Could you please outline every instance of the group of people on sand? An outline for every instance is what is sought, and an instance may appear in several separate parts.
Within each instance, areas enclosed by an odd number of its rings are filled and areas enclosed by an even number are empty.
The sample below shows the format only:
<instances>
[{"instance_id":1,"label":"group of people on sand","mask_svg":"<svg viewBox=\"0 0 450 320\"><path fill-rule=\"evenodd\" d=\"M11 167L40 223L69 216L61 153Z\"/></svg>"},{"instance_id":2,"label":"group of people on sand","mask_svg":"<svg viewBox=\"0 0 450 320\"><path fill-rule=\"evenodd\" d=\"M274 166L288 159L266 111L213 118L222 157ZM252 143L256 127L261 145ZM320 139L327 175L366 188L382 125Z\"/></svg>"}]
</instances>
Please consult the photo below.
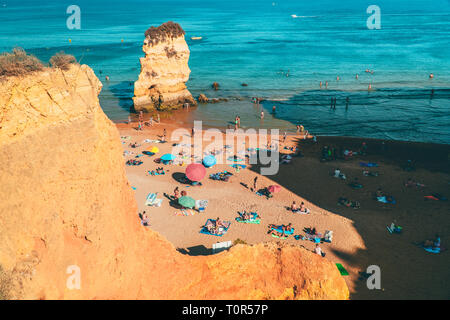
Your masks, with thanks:
<instances>
[{"instance_id":1,"label":"group of people on sand","mask_svg":"<svg viewBox=\"0 0 450 320\"><path fill-rule=\"evenodd\" d=\"M178 200L180 197L187 196L187 192L185 190L179 191L179 187L177 186L174 190L172 198L174 200Z\"/></svg>"},{"instance_id":2,"label":"group of people on sand","mask_svg":"<svg viewBox=\"0 0 450 320\"><path fill-rule=\"evenodd\" d=\"M251 214L244 210L243 212L240 212L240 216L243 221L249 221L253 220L260 219L260 217L257 213L254 215Z\"/></svg>"},{"instance_id":3,"label":"group of people on sand","mask_svg":"<svg viewBox=\"0 0 450 320\"><path fill-rule=\"evenodd\" d=\"M301 203L299 206L296 204L296 200L295 202L294 200L290 207L290 210L294 213L304 213L306 214L310 212L311 211L307 208L306 207L303 201Z\"/></svg>"},{"instance_id":4,"label":"group of people on sand","mask_svg":"<svg viewBox=\"0 0 450 320\"><path fill-rule=\"evenodd\" d=\"M223 233L224 229L228 228L227 227L223 221L218 217L214 220L216 221L212 220L211 219L211 223L208 223L206 226L207 230L212 234L219 234Z\"/></svg>"},{"instance_id":5,"label":"group of people on sand","mask_svg":"<svg viewBox=\"0 0 450 320\"><path fill-rule=\"evenodd\" d=\"M280 226L273 224L269 224L268 227L268 234L270 234L275 235L280 237L284 237L289 236L285 233L288 232L292 232L293 229L292 224L293 223L290 223L286 225L283 224Z\"/></svg>"}]
</instances>

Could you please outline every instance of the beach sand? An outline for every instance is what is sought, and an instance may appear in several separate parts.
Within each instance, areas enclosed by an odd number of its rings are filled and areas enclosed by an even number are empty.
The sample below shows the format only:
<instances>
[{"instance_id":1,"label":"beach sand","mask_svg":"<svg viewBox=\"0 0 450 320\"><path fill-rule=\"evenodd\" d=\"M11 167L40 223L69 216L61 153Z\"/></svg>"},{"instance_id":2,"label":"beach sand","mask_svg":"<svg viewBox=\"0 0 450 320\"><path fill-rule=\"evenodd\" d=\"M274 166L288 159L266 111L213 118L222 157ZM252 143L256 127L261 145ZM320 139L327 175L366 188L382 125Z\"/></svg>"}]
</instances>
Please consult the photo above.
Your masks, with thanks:
<instances>
[{"instance_id":1,"label":"beach sand","mask_svg":"<svg viewBox=\"0 0 450 320\"><path fill-rule=\"evenodd\" d=\"M150 219L150 228L157 231L175 245L181 252L192 255L210 255L212 245L217 242L240 239L249 244L272 241L284 241L313 251L315 245L312 241L296 240L291 236L285 240L276 239L267 234L268 224L293 224L295 235L305 235L304 228L314 227L322 234L327 230L333 230L333 243L322 243L321 247L329 260L343 265L351 275L344 277L351 293L351 299L450 299L449 251L438 254L428 253L413 243L432 238L437 233L441 236L443 248L450 242L449 201L425 201L424 196L433 193L448 195L450 179L448 158L449 146L441 145L387 141L383 150L379 140L336 137L318 137L317 144L290 134L285 144L280 144L280 152L284 153L284 146L298 146L305 156L300 158L295 157L290 164L281 164L278 174L271 176L261 176L257 164L237 172L227 164L220 164L207 169L207 175L202 181L202 186L189 186L179 182L175 179L185 173L185 166L156 164L153 160L159 156L172 150L171 132L183 125L182 121L176 119L144 127L143 131L136 131L137 124L117 124L121 137L131 137L123 140L124 149L134 153L123 160L132 159L150 146L157 146L161 152L151 157L144 155L139 158L144 163L139 166L126 166L127 176L135 192L139 212L146 211ZM178 209L171 206L164 193L171 195L176 186L195 199L206 199L210 202L206 211L192 216L177 216ZM368 156L357 156L350 160L320 161L322 145L345 146L354 150L360 146L362 141L368 141ZM232 222L229 230L222 238L198 233L206 221L218 217ZM371 265L378 265L381 270L381 290L369 290L359 274ZM257 195L241 184L252 185L254 176L258 176L258 189L275 184L282 186L282 190L270 199ZM237 212L242 210L255 211L261 216L261 224L236 223ZM384 204L373 200L373 194L379 187L396 198L397 204ZM378 162L379 168L368 168L381 174L377 177L363 177L360 161ZM303 201L312 212L307 215L295 214L286 209L294 200L298 204ZM234 173L229 182L208 180L208 175L225 170ZM161 207L145 207L146 196L152 192L158 192L158 198L164 199ZM411 154L417 159L415 172L405 172L399 165ZM359 201L362 207L357 210L338 205L337 201L340 196ZM407 188L402 184L410 177L427 185L423 188ZM404 229L403 234L390 234L385 228L394 221ZM164 127L167 131L168 143L143 143L145 139L157 140L162 136ZM336 166L347 175L346 181L331 177ZM355 191L347 185L356 176L364 187ZM166 170L166 175L151 176L147 172L162 166ZM128 145L133 142L141 143L141 147L132 148Z\"/></svg>"}]
</instances>

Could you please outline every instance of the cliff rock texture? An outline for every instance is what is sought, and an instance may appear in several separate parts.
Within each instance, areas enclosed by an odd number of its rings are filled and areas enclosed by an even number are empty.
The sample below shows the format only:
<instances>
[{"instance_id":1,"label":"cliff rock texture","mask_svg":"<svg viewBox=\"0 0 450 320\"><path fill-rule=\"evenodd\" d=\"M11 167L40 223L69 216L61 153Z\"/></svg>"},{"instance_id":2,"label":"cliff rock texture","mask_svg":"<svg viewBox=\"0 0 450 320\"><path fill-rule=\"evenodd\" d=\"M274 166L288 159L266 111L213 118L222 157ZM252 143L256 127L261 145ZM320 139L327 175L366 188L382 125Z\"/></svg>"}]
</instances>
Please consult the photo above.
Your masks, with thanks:
<instances>
[{"instance_id":1,"label":"cliff rock texture","mask_svg":"<svg viewBox=\"0 0 450 320\"><path fill-rule=\"evenodd\" d=\"M103 85L88 66L73 65L67 70L49 69L26 76L8 78L0 83L0 199L0 291L0 297L23 299L268 299L348 299L349 293L346 284L333 263L301 248L273 244L237 245L229 251L214 255L193 257L179 253L174 246L157 233L140 225L133 192L126 178L119 134L113 123L104 115L97 97ZM71 266L79 268L81 289L71 289L67 285L75 274Z\"/></svg>"},{"instance_id":2,"label":"cliff rock texture","mask_svg":"<svg viewBox=\"0 0 450 320\"><path fill-rule=\"evenodd\" d=\"M187 89L185 83L189 80L190 70L188 64L190 52L184 37L185 32L178 24L171 22L167 22L158 27L152 27L146 31L143 49L146 56L140 59L141 67L141 71L138 80L135 82L133 99L135 110L140 111L166 110L180 108L185 102L195 106L196 103L191 94Z\"/></svg>"}]
</instances>

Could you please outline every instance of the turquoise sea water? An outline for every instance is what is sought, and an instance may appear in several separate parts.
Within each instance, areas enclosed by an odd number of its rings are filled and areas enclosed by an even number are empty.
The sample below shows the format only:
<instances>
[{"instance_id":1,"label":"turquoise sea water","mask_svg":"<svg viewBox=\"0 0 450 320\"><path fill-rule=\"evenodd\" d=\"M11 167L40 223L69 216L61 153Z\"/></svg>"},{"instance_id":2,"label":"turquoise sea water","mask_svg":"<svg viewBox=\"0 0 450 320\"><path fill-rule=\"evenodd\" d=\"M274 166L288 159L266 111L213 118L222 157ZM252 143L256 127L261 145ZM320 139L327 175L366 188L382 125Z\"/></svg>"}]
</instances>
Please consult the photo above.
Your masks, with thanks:
<instances>
[{"instance_id":1,"label":"turquoise sea water","mask_svg":"<svg viewBox=\"0 0 450 320\"><path fill-rule=\"evenodd\" d=\"M190 65L192 73L187 86L194 96L203 93L210 97L231 97L228 103L201 105L189 114L189 119L202 119L205 125L224 127L239 114L245 127L275 127L295 132L295 125L299 122L315 134L358 136L393 139L450 143L450 0L382 0L378 1L352 0L281 1L271 0L184 1L178 0L78 1L16 1L0 0L0 51L10 50L15 46L21 46L46 61L56 52L63 50L74 55L82 62L90 65L105 85L100 97L102 107L110 118L116 121L127 119L132 106L133 84L140 71L139 59L143 54L141 48L146 28L171 20L180 23L186 32L186 38L191 50ZM81 30L69 30L66 26L66 8L74 3L81 8ZM367 7L375 3L381 8L381 30L369 30L366 25ZM268 99L261 105L266 111L264 122L257 119L261 110L249 102L252 95ZM337 97L337 110L330 110L330 97ZM213 81L219 82L222 88L216 92L210 88ZM319 81L328 82L328 89L319 89ZM202 41L191 41L191 36L203 36ZM277 105L277 115L270 114L273 105ZM350 102L348 110L344 110L347 96ZM366 91L370 83L375 90L371 92ZM367 68L373 70L373 74L364 72ZM109 82L104 81L106 74L111 78ZM434 73L434 79L429 79L429 73Z\"/></svg>"}]
</instances>

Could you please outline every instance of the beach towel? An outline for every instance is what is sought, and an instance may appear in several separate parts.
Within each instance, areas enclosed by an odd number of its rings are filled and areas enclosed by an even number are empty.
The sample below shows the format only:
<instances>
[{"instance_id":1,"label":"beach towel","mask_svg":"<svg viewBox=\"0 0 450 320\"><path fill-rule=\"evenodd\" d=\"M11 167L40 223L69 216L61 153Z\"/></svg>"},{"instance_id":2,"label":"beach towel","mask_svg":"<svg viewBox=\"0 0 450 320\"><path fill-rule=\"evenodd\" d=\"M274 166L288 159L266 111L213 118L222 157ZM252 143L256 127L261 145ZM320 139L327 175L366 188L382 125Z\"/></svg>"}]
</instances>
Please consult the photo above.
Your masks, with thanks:
<instances>
[{"instance_id":1,"label":"beach towel","mask_svg":"<svg viewBox=\"0 0 450 320\"><path fill-rule=\"evenodd\" d=\"M342 276L347 276L349 275L348 271L344 268L342 264L338 263L336 263L336 265L339 271Z\"/></svg>"},{"instance_id":2,"label":"beach towel","mask_svg":"<svg viewBox=\"0 0 450 320\"><path fill-rule=\"evenodd\" d=\"M363 167L378 167L378 164L377 163L365 162L359 162L359 165Z\"/></svg>"},{"instance_id":3,"label":"beach towel","mask_svg":"<svg viewBox=\"0 0 450 320\"><path fill-rule=\"evenodd\" d=\"M284 240L288 238L287 236L280 237L280 236L273 234L271 234L272 237Z\"/></svg>"},{"instance_id":4,"label":"beach towel","mask_svg":"<svg viewBox=\"0 0 450 320\"><path fill-rule=\"evenodd\" d=\"M392 200L388 201L386 197L387 196L382 196L384 197L377 197L377 201L388 204L396 204L396 201L393 197Z\"/></svg>"},{"instance_id":5,"label":"beach towel","mask_svg":"<svg viewBox=\"0 0 450 320\"><path fill-rule=\"evenodd\" d=\"M310 213L310 209L306 208L305 207L305 211L300 211L300 209L296 210L292 210L293 213L304 214L308 214Z\"/></svg>"},{"instance_id":6,"label":"beach towel","mask_svg":"<svg viewBox=\"0 0 450 320\"><path fill-rule=\"evenodd\" d=\"M229 165L232 167L236 169L245 169L246 167L246 165L236 164L232 164L234 165Z\"/></svg>"},{"instance_id":7,"label":"beach towel","mask_svg":"<svg viewBox=\"0 0 450 320\"><path fill-rule=\"evenodd\" d=\"M271 229L281 233L283 233L282 227L280 226L276 227L272 227ZM284 231L284 234L288 235L292 235L294 232L294 228L293 228L289 231Z\"/></svg>"},{"instance_id":8,"label":"beach towel","mask_svg":"<svg viewBox=\"0 0 450 320\"><path fill-rule=\"evenodd\" d=\"M208 224L212 224L215 225L216 220L214 219L208 219L205 224L202 228L200 232L200 233L209 235L218 236L223 236L228 230L231 224L231 222L227 221L223 221L223 223L225 227L220 227L219 229L219 233L215 234L212 233L208 231L208 227L207 229Z\"/></svg>"},{"instance_id":9,"label":"beach towel","mask_svg":"<svg viewBox=\"0 0 450 320\"><path fill-rule=\"evenodd\" d=\"M192 216L196 214L197 212L197 211L190 209L182 209L179 211L175 212L175 216Z\"/></svg>"},{"instance_id":10,"label":"beach towel","mask_svg":"<svg viewBox=\"0 0 450 320\"><path fill-rule=\"evenodd\" d=\"M251 212L250 214L251 218L248 220L243 220L242 217L242 213L239 212L239 214L240 216L235 218L236 221L242 223L259 224L260 224L260 218L255 218L257 217L257 213L255 212Z\"/></svg>"}]
</instances>

